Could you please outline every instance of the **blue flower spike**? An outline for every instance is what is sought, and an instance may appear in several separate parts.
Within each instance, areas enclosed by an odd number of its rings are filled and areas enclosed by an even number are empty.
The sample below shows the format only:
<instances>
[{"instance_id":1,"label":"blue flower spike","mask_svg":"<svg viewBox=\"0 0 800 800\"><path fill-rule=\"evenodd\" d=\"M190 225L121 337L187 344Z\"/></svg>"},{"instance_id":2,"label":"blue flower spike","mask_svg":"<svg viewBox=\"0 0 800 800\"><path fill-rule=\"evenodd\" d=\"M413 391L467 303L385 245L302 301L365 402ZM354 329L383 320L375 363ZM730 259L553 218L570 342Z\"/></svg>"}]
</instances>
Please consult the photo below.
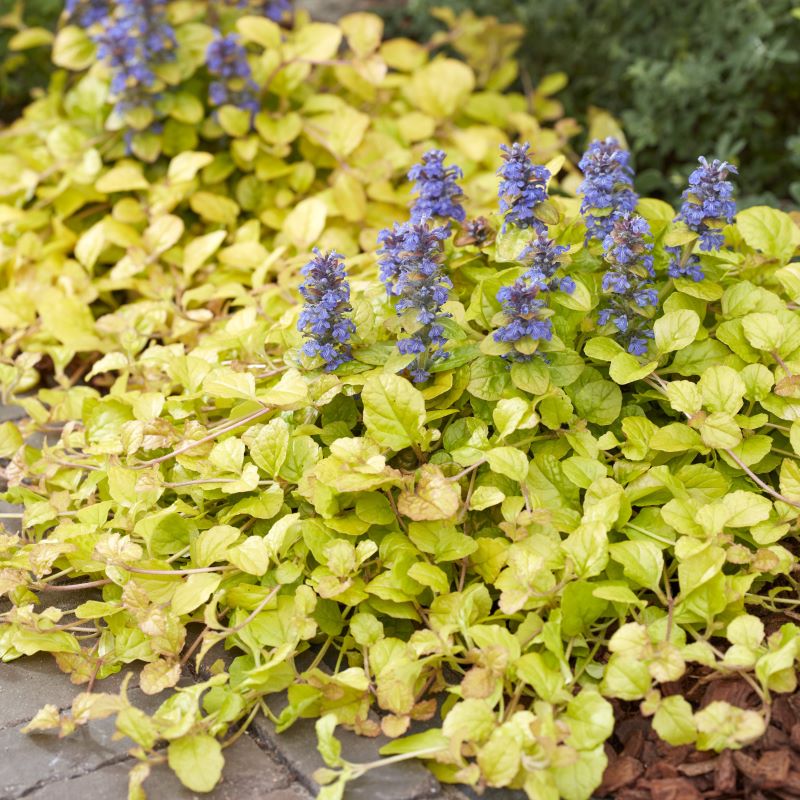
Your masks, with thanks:
<instances>
[{"instance_id":1,"label":"blue flower spike","mask_svg":"<svg viewBox=\"0 0 800 800\"><path fill-rule=\"evenodd\" d=\"M355 330L355 324L346 315L352 311L350 303L350 288L342 260L343 256L335 252L322 253L319 249L315 249L313 259L300 270L305 279L299 290L305 301L298 322L298 329L309 339L303 346L303 353L309 357L322 357L325 371L332 371L345 362L352 360L350 339Z\"/></svg>"},{"instance_id":2,"label":"blue flower spike","mask_svg":"<svg viewBox=\"0 0 800 800\"><path fill-rule=\"evenodd\" d=\"M562 291L568 294L573 294L575 287L574 280L568 276L559 277L555 274L563 265L565 261L564 255L570 250L568 246L558 245L545 234L540 234L520 253L519 260L528 267L524 276L528 281L537 284L541 291Z\"/></svg>"},{"instance_id":3,"label":"blue flower spike","mask_svg":"<svg viewBox=\"0 0 800 800\"><path fill-rule=\"evenodd\" d=\"M207 51L207 62L209 73L215 78L209 86L209 100L213 106L232 105L254 114L260 109L257 96L258 88L252 77L251 69L247 59L247 53L236 34L229 34L217 38L209 44Z\"/></svg>"},{"instance_id":4,"label":"blue flower spike","mask_svg":"<svg viewBox=\"0 0 800 800\"><path fill-rule=\"evenodd\" d=\"M89 13L88 4L83 2L78 9L83 19L89 18L104 25L97 33L91 33L97 45L98 57L106 62L112 70L111 93L116 102L115 110L120 113L151 104L157 95L155 91L158 83L154 68L175 59L177 45L174 30L166 21L166 0L118 0L115 13L108 12L103 21L94 12L99 10L99 4L92 3L93 13Z\"/></svg>"},{"instance_id":5,"label":"blue flower spike","mask_svg":"<svg viewBox=\"0 0 800 800\"><path fill-rule=\"evenodd\" d=\"M425 153L420 164L413 166L408 174L408 179L415 182L413 192L417 195L411 209L411 220L415 223L424 222L433 218L452 219L458 222L463 222L467 216L460 201L464 193L456 181L464 177L461 169L455 165L444 167L445 151L433 149Z\"/></svg>"},{"instance_id":6,"label":"blue flower spike","mask_svg":"<svg viewBox=\"0 0 800 800\"><path fill-rule=\"evenodd\" d=\"M549 309L546 301L539 296L544 293L540 284L529 281L523 276L516 280L511 286L503 287L497 292L497 299L501 304L503 317L506 322L493 333L495 342L511 344L511 348L503 357L511 361L529 361L537 350L539 341L551 341L553 333L550 317L553 312Z\"/></svg>"},{"instance_id":7,"label":"blue flower spike","mask_svg":"<svg viewBox=\"0 0 800 800\"><path fill-rule=\"evenodd\" d=\"M610 232L616 215L633 212L638 201L638 196L633 189L633 171L629 164L630 155L615 138L609 137L604 140L593 140L578 164L585 178L578 188L578 194L582 197L580 211L585 220L587 229L586 240L603 240Z\"/></svg>"},{"instance_id":8,"label":"blue flower spike","mask_svg":"<svg viewBox=\"0 0 800 800\"><path fill-rule=\"evenodd\" d=\"M598 320L600 325L611 324L616 330L616 338L632 355L641 356L647 352L649 340L653 338L652 321L647 310L658 305L658 295L653 285L653 246L650 226L644 218L636 214L629 213L616 216L610 232L603 240L604 257L609 266L602 279L602 290L609 294L600 310Z\"/></svg>"},{"instance_id":9,"label":"blue flower spike","mask_svg":"<svg viewBox=\"0 0 800 800\"><path fill-rule=\"evenodd\" d=\"M88 28L93 25L104 22L109 17L111 13L109 0L67 0L65 6L67 17L71 23L83 28Z\"/></svg>"},{"instance_id":10,"label":"blue flower spike","mask_svg":"<svg viewBox=\"0 0 800 800\"><path fill-rule=\"evenodd\" d=\"M736 213L736 203L734 199L734 186L727 176L738 174L734 165L715 159L711 163L702 155L699 159L700 166L693 171L689 177L688 186L682 195L683 202L676 220L684 222L689 229L699 235L699 246L701 251L710 252L719 250L725 241L722 232L723 225L732 223ZM697 282L703 280L704 273L698 259L688 248L668 247L667 251L673 256L667 272L673 278L688 277Z\"/></svg>"},{"instance_id":11,"label":"blue flower spike","mask_svg":"<svg viewBox=\"0 0 800 800\"><path fill-rule=\"evenodd\" d=\"M283 22L291 12L291 4L290 0L224 0L247 12L258 13L277 23Z\"/></svg>"},{"instance_id":12,"label":"blue flower spike","mask_svg":"<svg viewBox=\"0 0 800 800\"><path fill-rule=\"evenodd\" d=\"M533 163L529 155L530 143L516 143L512 146L501 145L504 163L498 171L501 180L498 191L499 205L504 217L504 231L509 224L521 229L532 228L539 233L545 233L547 229L546 223L536 215L539 207L548 200L547 183L552 175L547 168Z\"/></svg>"},{"instance_id":13,"label":"blue flower spike","mask_svg":"<svg viewBox=\"0 0 800 800\"><path fill-rule=\"evenodd\" d=\"M564 256L570 247L557 245L542 232L520 254L519 259L527 268L526 272L510 286L501 288L496 296L501 305L504 324L493 333L495 342L511 344L511 349L502 357L512 361L529 361L538 351L538 342L551 340L553 333L550 318L554 312L549 309L549 293L558 290L571 294L576 287L572 277L557 274L564 262Z\"/></svg>"},{"instance_id":14,"label":"blue flower spike","mask_svg":"<svg viewBox=\"0 0 800 800\"><path fill-rule=\"evenodd\" d=\"M380 277L390 297L397 298L394 309L404 320L408 336L397 341L400 353L417 355L409 370L413 382L422 383L430 377L429 368L432 362L450 357L443 349L447 341L442 321L450 315L442 312L442 306L447 302L452 283L445 273L442 263L442 244L450 235L449 225L431 228L427 222L407 222L382 231L379 235Z\"/></svg>"}]
</instances>

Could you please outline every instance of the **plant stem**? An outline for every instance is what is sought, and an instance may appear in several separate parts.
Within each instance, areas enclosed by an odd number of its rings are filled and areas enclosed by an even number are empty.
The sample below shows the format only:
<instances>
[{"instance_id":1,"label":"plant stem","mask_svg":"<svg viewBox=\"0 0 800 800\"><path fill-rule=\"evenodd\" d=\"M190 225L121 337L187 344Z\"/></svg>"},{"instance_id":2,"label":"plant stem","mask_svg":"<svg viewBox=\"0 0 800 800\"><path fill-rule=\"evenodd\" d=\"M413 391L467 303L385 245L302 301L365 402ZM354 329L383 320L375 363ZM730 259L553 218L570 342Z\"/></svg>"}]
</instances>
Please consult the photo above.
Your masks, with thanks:
<instances>
[{"instance_id":1,"label":"plant stem","mask_svg":"<svg viewBox=\"0 0 800 800\"><path fill-rule=\"evenodd\" d=\"M66 585L34 584L30 587L38 591L78 591L86 589L104 586L112 583L111 579L101 579L93 581Z\"/></svg>"},{"instance_id":2,"label":"plant stem","mask_svg":"<svg viewBox=\"0 0 800 800\"><path fill-rule=\"evenodd\" d=\"M216 567L203 567L174 570L167 570L149 569L133 567L128 565L121 564L116 566L123 570L137 574L161 576L181 576L197 574L227 572L238 568L232 565Z\"/></svg>"},{"instance_id":3,"label":"plant stem","mask_svg":"<svg viewBox=\"0 0 800 800\"><path fill-rule=\"evenodd\" d=\"M225 425L198 440L193 440L181 446L162 456L135 465L134 469L142 469L162 463L175 457L189 450L213 440L220 435L231 431L245 424L261 417L272 411L272 406L260 409L248 415L241 417L229 422Z\"/></svg>"}]
</instances>

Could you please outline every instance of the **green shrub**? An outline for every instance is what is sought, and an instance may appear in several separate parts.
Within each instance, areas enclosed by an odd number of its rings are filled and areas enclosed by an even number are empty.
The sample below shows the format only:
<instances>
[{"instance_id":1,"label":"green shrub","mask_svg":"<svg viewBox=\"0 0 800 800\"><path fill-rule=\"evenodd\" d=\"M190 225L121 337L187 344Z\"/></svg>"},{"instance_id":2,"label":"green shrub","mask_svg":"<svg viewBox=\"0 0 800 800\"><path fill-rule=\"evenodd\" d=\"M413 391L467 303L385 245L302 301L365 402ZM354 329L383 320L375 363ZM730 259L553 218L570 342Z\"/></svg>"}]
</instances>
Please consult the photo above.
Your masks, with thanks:
<instances>
[{"instance_id":1,"label":"green shrub","mask_svg":"<svg viewBox=\"0 0 800 800\"><path fill-rule=\"evenodd\" d=\"M45 49L52 40L52 34L63 6L62 0L28 0L22 3L11 0L0 0L0 120L12 121L28 101L32 90L45 86L54 67Z\"/></svg>"},{"instance_id":2,"label":"green shrub","mask_svg":"<svg viewBox=\"0 0 800 800\"><path fill-rule=\"evenodd\" d=\"M793 0L687 0L678 3L655 0L599 0L588 5L580 0L410 0L409 15L421 29L429 30L427 12L438 6L498 15L525 25L524 65L533 77L562 70L569 76L569 84L560 96L569 113L586 122L586 111L592 106L604 107L621 120L635 156L641 190L673 199L699 150L749 165L742 179L742 193L749 196L770 195L800 203L800 85L796 79L800 58L800 21Z\"/></svg>"},{"instance_id":3,"label":"green shrub","mask_svg":"<svg viewBox=\"0 0 800 800\"><path fill-rule=\"evenodd\" d=\"M209 108L205 50L213 35L196 5L171 5L178 51L135 107L111 110L108 72L85 32L71 26L60 31L53 50L59 65L89 70L59 79L0 140L0 315L2 396L24 407L26 420L0 425L7 502L22 504L22 534L0 533L0 591L12 604L0 617L0 659L50 652L77 685L104 678L137 661L145 663L138 686L146 693L173 692L153 715L133 708L127 694L82 693L68 712L46 705L26 730L68 733L90 720L115 715L117 729L137 744L131 796L163 756L192 792L211 791L224 764L220 741L262 707L281 731L303 718L318 718L321 798L339 798L346 782L381 764L351 764L333 736L337 726L390 737L387 758L422 758L442 781L521 789L533 800L586 800L601 780L614 721L611 699L639 702L665 741L718 751L740 748L762 734L773 694L795 690L800 631L792 622L767 635L761 616L798 603L793 579L800 494L800 262L800 228L792 216L765 206L746 209L732 225L711 225L722 247L710 252L665 201L643 198L636 207L651 232L638 241L655 262L635 261L627 277L654 286L630 317L654 338L631 348L618 344L619 319L600 325L598 309L609 304L609 247L587 239L570 163L560 153L569 123L541 124L560 110L548 95L559 80L544 81L530 99L501 92L513 79L514 30L490 24L470 35L472 67L405 40L382 42L379 19L359 14L331 27L299 19L292 30L231 12L219 24L242 32L263 109L252 119L238 107ZM463 166L467 221L423 262L400 254L390 232L376 254L376 233L406 217L410 188L401 176L435 144L447 149L447 164ZM528 271L520 256L533 237L515 218L545 232L564 249L545 289L539 285L522 319L549 320L549 336L498 337L512 322L504 292ZM332 372L303 347L304 297L353 322L351 358ZM673 693L676 680L744 673L763 705L745 710L720 700L700 709ZM344 250L349 296L338 272L330 286L304 269L314 245ZM551 176L519 159L524 187L497 149L511 138L532 138ZM232 664L214 663L204 683L179 687L182 659L207 660L215 643L232 650ZM49 608L47 586L98 590L95 599ZM445 339L443 359L397 347L413 337ZM704 276L669 278L672 259L696 260ZM433 297L431 282L446 290L431 321L415 313ZM36 448L24 439L35 430L60 431L59 439ZM497 213L498 167L511 213ZM399 292L387 298L376 261ZM188 626L203 632L187 649Z\"/></svg>"}]
</instances>

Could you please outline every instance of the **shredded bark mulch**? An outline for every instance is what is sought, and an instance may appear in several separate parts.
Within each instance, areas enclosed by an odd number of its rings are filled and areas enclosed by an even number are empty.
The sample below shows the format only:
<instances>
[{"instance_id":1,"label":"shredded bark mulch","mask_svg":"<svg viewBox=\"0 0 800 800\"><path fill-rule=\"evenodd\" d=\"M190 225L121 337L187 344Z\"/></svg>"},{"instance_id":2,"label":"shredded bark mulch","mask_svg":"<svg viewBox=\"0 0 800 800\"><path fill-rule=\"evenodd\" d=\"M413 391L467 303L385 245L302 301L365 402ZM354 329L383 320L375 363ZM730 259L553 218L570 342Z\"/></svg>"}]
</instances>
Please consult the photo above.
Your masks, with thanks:
<instances>
[{"instance_id":1,"label":"shredded bark mulch","mask_svg":"<svg viewBox=\"0 0 800 800\"><path fill-rule=\"evenodd\" d=\"M776 695L773 699L770 722L765 735L748 747L737 751L701 752L688 745L676 747L663 742L652 729L650 720L642 716L637 703L616 703L616 731L606 747L609 764L595 796L617 800L704 800L708 798L744 798L748 800L800 799L800 692L789 695ZM750 685L740 678L695 675L675 684L661 687L664 694L681 693L697 707L703 707L716 700L723 700L743 708L758 708L759 701Z\"/></svg>"}]
</instances>

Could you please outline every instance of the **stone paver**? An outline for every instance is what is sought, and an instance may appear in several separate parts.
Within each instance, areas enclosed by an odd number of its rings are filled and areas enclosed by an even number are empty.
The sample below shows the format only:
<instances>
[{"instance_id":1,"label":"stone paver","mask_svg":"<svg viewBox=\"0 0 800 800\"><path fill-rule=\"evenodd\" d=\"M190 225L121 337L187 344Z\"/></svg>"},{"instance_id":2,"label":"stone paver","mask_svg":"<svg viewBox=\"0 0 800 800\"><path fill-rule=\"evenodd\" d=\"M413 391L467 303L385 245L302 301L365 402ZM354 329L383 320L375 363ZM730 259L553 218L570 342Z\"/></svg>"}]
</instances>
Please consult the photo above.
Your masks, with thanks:
<instances>
[{"instance_id":1,"label":"stone paver","mask_svg":"<svg viewBox=\"0 0 800 800\"><path fill-rule=\"evenodd\" d=\"M43 732L25 735L21 730L23 725L11 727L0 731L0 796L3 800L17 798L27 795L32 788L57 780L86 774L108 764L125 760L132 743L126 739L114 740L115 724L113 718L92 722L79 728L75 733L62 739L53 733ZM163 701L163 697L150 697L134 689L129 695L133 703L151 713ZM47 696L41 689L37 696L41 705L47 701Z\"/></svg>"},{"instance_id":2,"label":"stone paver","mask_svg":"<svg viewBox=\"0 0 800 800\"><path fill-rule=\"evenodd\" d=\"M0 730L26 724L44 704L52 704L61 709L70 706L75 696L86 688L71 684L67 676L59 670L52 656L43 652L39 654L0 665ZM123 676L122 672L105 680L96 687L98 691L114 692L118 690Z\"/></svg>"},{"instance_id":3,"label":"stone paver","mask_svg":"<svg viewBox=\"0 0 800 800\"><path fill-rule=\"evenodd\" d=\"M10 504L4 501L0 500L0 523L4 527L6 532L17 534L21 532L21 518L14 515L22 512L22 507ZM0 479L0 492L4 490L1 477ZM13 515L11 516L3 516L5 515Z\"/></svg>"},{"instance_id":4,"label":"stone paver","mask_svg":"<svg viewBox=\"0 0 800 800\"><path fill-rule=\"evenodd\" d=\"M288 800L311 800L311 796L301 788L291 786L293 778L288 771L262 751L251 737L243 736L224 753L226 761L222 780L213 792L200 795L183 787L167 765L156 765L142 786L152 800L193 800L203 798L215 800L278 800L282 795ZM85 797L95 800L121 800L127 796L128 774L135 761L130 759L71 779L53 782L25 796L27 800L63 800Z\"/></svg>"},{"instance_id":5,"label":"stone paver","mask_svg":"<svg viewBox=\"0 0 800 800\"><path fill-rule=\"evenodd\" d=\"M22 407L15 405L5 405L0 402L0 423L11 420L19 420L27 415Z\"/></svg>"},{"instance_id":6,"label":"stone paver","mask_svg":"<svg viewBox=\"0 0 800 800\"><path fill-rule=\"evenodd\" d=\"M442 788L432 775L421 763L412 761L398 763L372 771L348 785L345 796L347 800L422 800L426 798L441 798ZM315 794L319 787L313 780L313 772L325 765L317 749L317 740L314 719L300 719L284 732L277 733L272 723L260 713L252 722L251 731L263 746L273 753L297 775L302 783ZM340 727L335 734L341 742L343 757L351 762L362 763L374 761L380 758L379 749L390 740L383 736L372 738L359 736ZM220 660L228 666L235 655L217 644L205 657L204 666ZM275 713L279 713L289 700L284 692L268 698L270 706ZM310 654L305 654L298 659L298 668L302 669L304 660ZM201 676L206 677L205 667L201 664Z\"/></svg>"},{"instance_id":7,"label":"stone paver","mask_svg":"<svg viewBox=\"0 0 800 800\"><path fill-rule=\"evenodd\" d=\"M426 798L437 798L441 796L441 788L430 772L417 762L401 762L369 772L348 786L346 800L422 800ZM316 793L318 787L311 777L316 769L325 766L317 749L317 739L313 720L300 720L280 734L276 733L271 722L264 717L256 717L253 723L254 733L295 772L303 778L307 787ZM379 750L388 740L383 737L372 738L362 737L343 729L337 729L336 736L341 741L343 757L350 761L360 763L370 762L380 758Z\"/></svg>"},{"instance_id":8,"label":"stone paver","mask_svg":"<svg viewBox=\"0 0 800 800\"><path fill-rule=\"evenodd\" d=\"M309 800L313 797L308 791L298 785L294 785L285 789L280 790L270 795L269 800Z\"/></svg>"}]
</instances>

